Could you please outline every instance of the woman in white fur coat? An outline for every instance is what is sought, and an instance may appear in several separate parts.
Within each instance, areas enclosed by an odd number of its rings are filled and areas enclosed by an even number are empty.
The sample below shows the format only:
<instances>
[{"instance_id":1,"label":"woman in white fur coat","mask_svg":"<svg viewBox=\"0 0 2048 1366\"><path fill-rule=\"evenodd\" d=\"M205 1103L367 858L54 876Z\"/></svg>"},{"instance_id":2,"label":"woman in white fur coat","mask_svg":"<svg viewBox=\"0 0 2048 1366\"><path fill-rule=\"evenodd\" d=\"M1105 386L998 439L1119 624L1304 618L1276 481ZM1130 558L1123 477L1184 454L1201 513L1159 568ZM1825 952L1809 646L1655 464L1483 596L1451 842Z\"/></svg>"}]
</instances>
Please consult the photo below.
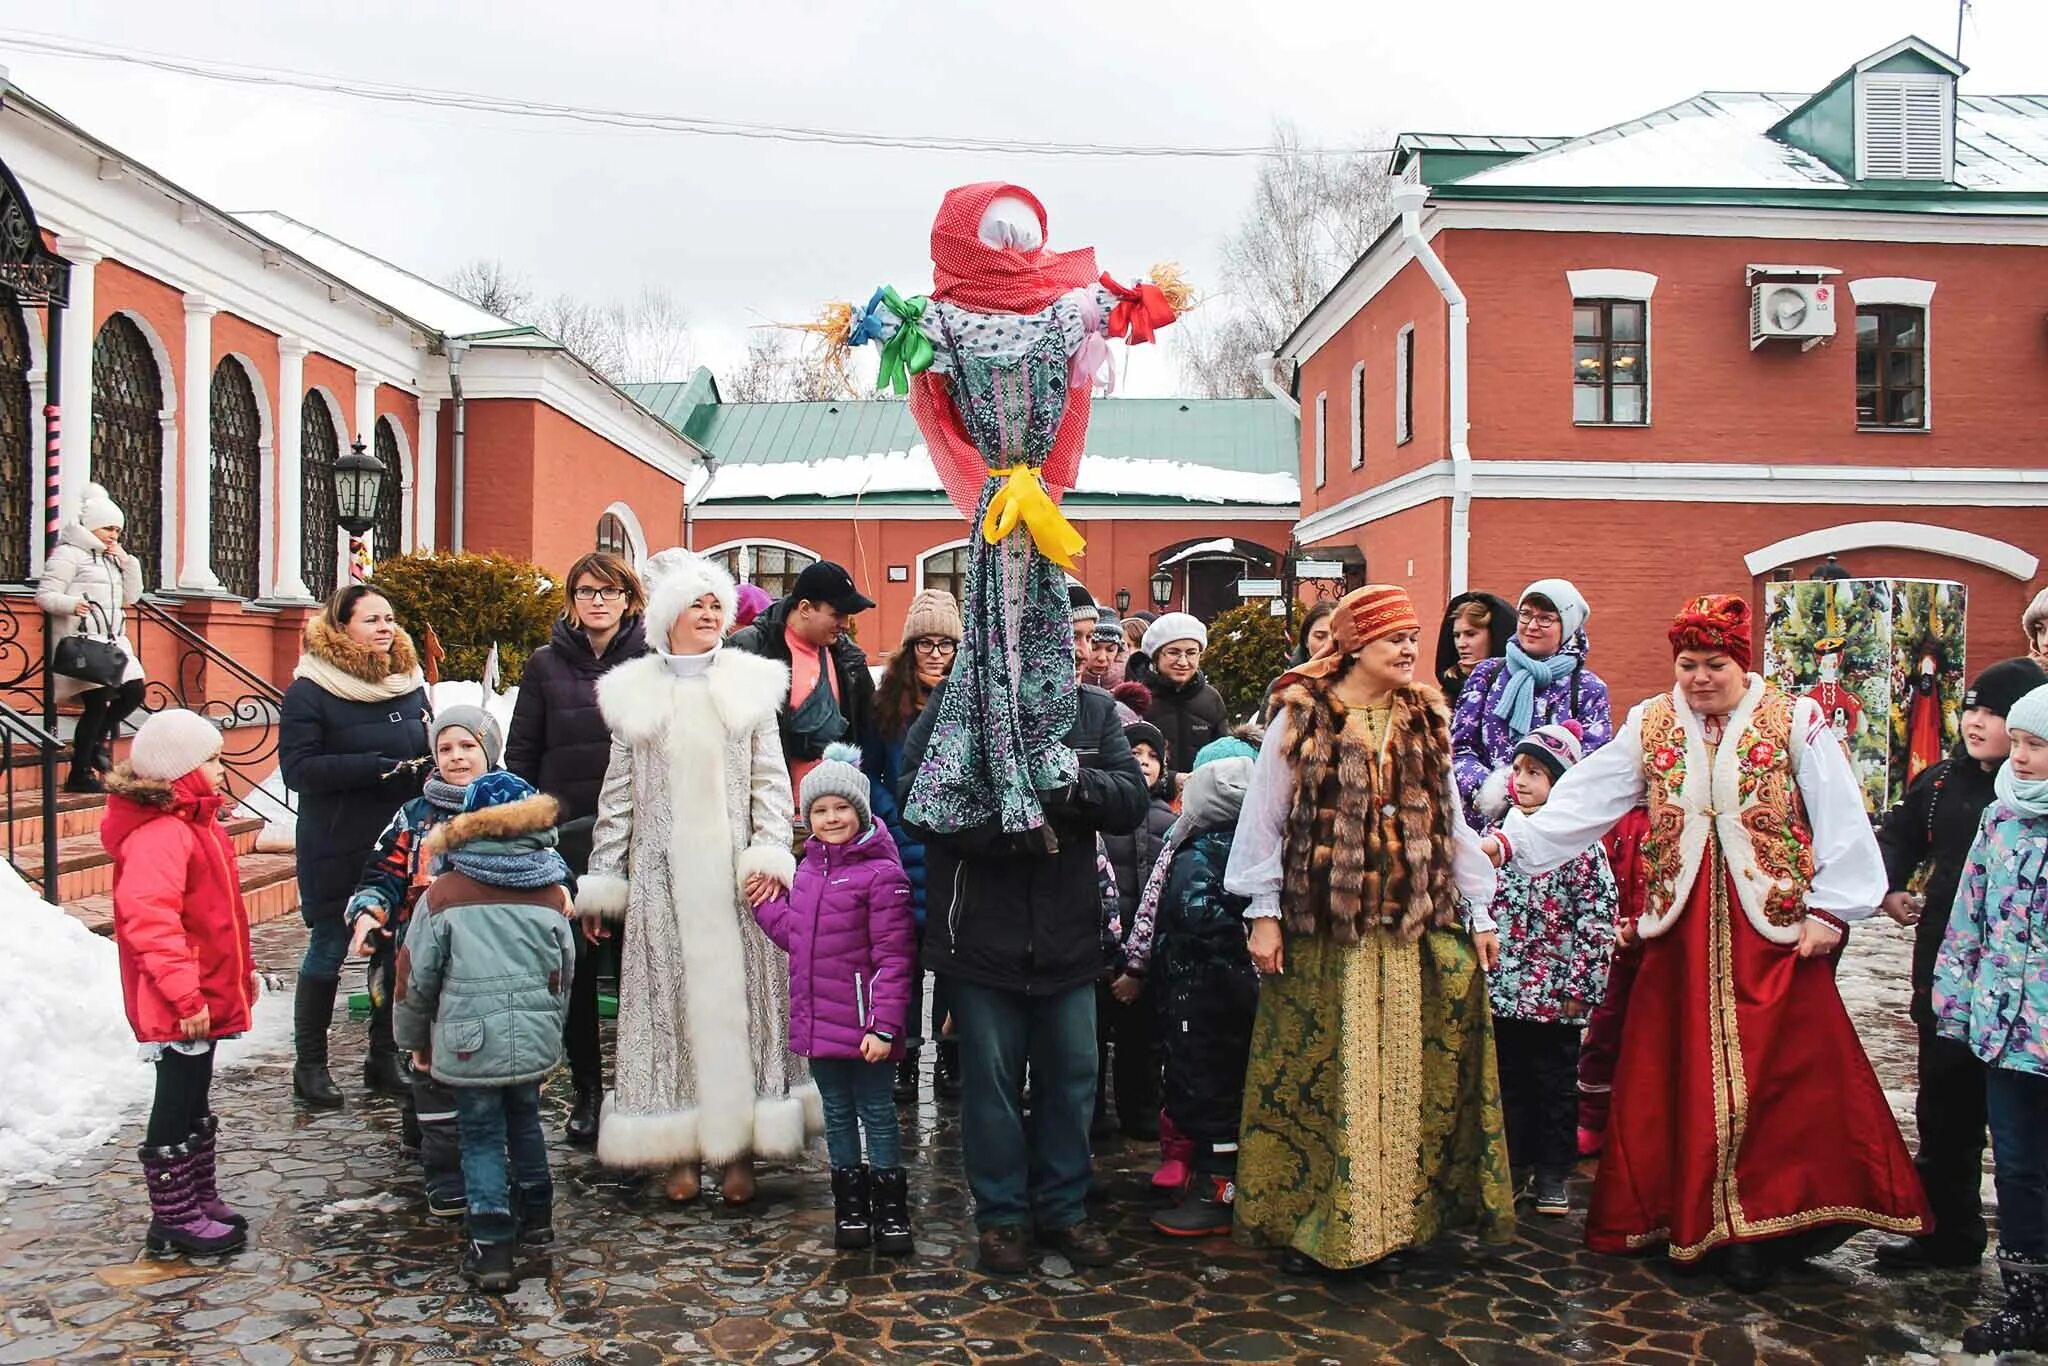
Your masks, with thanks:
<instances>
[{"instance_id":1,"label":"woman in white fur coat","mask_svg":"<svg viewBox=\"0 0 2048 1366\"><path fill-rule=\"evenodd\" d=\"M776 718L790 681L785 665L720 647L735 607L736 585L722 569L693 555L665 552L645 615L652 654L614 668L598 684L598 702L614 739L597 813L592 856L576 897L587 935L602 937L607 923L624 922L614 1089L604 1100L598 1143L599 1161L618 1168L667 1169L666 1194L678 1202L697 1196L703 1163L721 1167L725 1202L743 1204L754 1195L753 1159L795 1158L822 1128L822 1110L805 1060L789 1052L787 961L758 928L749 907L785 890L793 876L791 793Z\"/></svg>"}]
</instances>

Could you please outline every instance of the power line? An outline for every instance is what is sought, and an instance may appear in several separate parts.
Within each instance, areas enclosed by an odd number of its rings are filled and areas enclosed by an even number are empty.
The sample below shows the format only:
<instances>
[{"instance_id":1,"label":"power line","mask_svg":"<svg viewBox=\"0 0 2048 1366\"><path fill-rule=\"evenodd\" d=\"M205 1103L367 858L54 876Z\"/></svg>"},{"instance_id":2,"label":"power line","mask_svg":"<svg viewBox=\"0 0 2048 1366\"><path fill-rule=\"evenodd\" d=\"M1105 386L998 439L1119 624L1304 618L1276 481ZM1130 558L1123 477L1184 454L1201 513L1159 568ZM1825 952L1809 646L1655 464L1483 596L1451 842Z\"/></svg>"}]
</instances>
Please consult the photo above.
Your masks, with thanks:
<instances>
[{"instance_id":1,"label":"power line","mask_svg":"<svg viewBox=\"0 0 2048 1366\"><path fill-rule=\"evenodd\" d=\"M185 57L25 30L0 29L0 42L22 50L60 58L129 64L221 83L291 88L356 99L687 135L808 144L1055 157L1194 158L1211 159L1262 158L1286 154L1274 146L1232 145L1191 146L1074 142L929 134L900 134L745 121L557 103L474 92L402 85L289 69ZM1384 155L1392 147L1313 149L1307 155Z\"/></svg>"}]
</instances>

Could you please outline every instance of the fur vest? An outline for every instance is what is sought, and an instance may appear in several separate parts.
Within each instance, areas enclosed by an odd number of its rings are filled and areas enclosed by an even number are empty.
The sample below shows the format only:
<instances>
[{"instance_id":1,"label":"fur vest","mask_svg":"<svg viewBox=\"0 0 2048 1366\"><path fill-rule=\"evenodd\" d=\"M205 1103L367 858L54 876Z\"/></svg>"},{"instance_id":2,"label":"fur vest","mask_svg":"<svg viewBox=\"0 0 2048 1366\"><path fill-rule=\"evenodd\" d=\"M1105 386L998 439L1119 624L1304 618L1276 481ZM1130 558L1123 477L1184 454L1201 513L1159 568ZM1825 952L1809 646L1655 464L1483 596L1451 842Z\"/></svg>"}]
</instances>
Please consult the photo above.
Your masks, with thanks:
<instances>
[{"instance_id":1,"label":"fur vest","mask_svg":"<svg viewBox=\"0 0 2048 1366\"><path fill-rule=\"evenodd\" d=\"M1393 928L1406 942L1418 940L1427 928L1456 926L1459 900L1447 854L1453 837L1446 776L1451 759L1450 716L1439 692L1422 684L1394 691L1385 740L1376 754L1362 736L1345 728L1346 709L1327 682L1303 680L1282 689L1278 701L1289 713L1288 756L1296 787L1286 827L1283 903L1286 929L1295 933L1326 932L1336 944L1356 944L1373 923Z\"/></svg>"}]
</instances>

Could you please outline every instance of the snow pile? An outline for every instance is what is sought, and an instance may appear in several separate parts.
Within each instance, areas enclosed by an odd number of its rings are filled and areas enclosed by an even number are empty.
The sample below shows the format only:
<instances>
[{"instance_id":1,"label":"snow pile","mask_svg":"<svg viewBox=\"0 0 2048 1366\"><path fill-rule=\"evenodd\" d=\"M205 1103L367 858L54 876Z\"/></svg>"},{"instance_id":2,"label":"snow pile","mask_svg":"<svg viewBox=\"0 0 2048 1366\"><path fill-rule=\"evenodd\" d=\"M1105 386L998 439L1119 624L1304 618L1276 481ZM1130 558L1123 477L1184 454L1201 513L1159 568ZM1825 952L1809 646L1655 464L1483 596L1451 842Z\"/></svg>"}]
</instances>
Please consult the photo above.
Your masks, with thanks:
<instances>
[{"instance_id":1,"label":"snow pile","mask_svg":"<svg viewBox=\"0 0 2048 1366\"><path fill-rule=\"evenodd\" d=\"M924 444L906 449L823 459L801 463L736 464L718 467L701 496L711 502L775 499L790 496L841 498L889 493L942 491L942 485ZM1179 461L1086 455L1080 465L1076 493L1095 495L1151 495L1203 502L1299 506L1299 477L1293 472L1256 472L1219 468Z\"/></svg>"},{"instance_id":2,"label":"snow pile","mask_svg":"<svg viewBox=\"0 0 2048 1366\"><path fill-rule=\"evenodd\" d=\"M115 945L42 899L8 866L0 862L0 920L10 945L0 960L0 1084L0 1184L52 1179L59 1169L110 1138L144 1111L153 1090L153 1070L138 1058L138 1046L126 1018ZM288 1038L289 1004L267 991L257 1005L254 1029L245 1038L221 1045L220 1067L223 1071L275 1050Z\"/></svg>"},{"instance_id":3,"label":"snow pile","mask_svg":"<svg viewBox=\"0 0 2048 1366\"><path fill-rule=\"evenodd\" d=\"M246 793L235 812L237 818L258 818L265 821L265 826L258 836L256 847L258 852L290 852L296 848L296 813L286 804L290 795L277 769L273 768L260 782Z\"/></svg>"}]
</instances>

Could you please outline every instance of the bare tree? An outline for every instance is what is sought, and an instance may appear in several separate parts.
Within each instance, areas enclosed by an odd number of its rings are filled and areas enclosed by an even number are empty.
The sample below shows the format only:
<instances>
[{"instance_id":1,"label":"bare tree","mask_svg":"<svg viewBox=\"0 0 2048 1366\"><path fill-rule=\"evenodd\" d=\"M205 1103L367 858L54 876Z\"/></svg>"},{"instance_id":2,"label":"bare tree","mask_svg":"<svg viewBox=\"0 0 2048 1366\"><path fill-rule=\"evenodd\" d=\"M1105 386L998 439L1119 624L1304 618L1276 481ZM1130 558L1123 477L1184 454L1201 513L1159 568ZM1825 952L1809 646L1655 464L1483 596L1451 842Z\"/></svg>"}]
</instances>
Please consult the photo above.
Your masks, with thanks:
<instances>
[{"instance_id":1,"label":"bare tree","mask_svg":"<svg viewBox=\"0 0 2048 1366\"><path fill-rule=\"evenodd\" d=\"M695 348L684 307L665 289L650 286L631 302L596 303L566 292L539 301L527 281L500 261L480 258L462 266L446 278L446 288L483 308L516 322L535 327L568 349L598 373L618 383L672 379L689 373Z\"/></svg>"},{"instance_id":2,"label":"bare tree","mask_svg":"<svg viewBox=\"0 0 2048 1366\"><path fill-rule=\"evenodd\" d=\"M649 286L630 304L613 305L623 353L617 372L609 376L618 382L655 382L687 376L694 368L695 347L684 306L670 293L660 286Z\"/></svg>"},{"instance_id":3,"label":"bare tree","mask_svg":"<svg viewBox=\"0 0 2048 1366\"><path fill-rule=\"evenodd\" d=\"M529 283L500 260L489 258L476 258L459 267L446 278L445 285L451 291L487 311L515 321L522 319L531 311L533 300Z\"/></svg>"},{"instance_id":4,"label":"bare tree","mask_svg":"<svg viewBox=\"0 0 2048 1366\"><path fill-rule=\"evenodd\" d=\"M821 349L779 332L763 329L750 338L745 362L722 387L731 402L816 401L854 397L833 373Z\"/></svg>"},{"instance_id":5,"label":"bare tree","mask_svg":"<svg viewBox=\"0 0 2048 1366\"><path fill-rule=\"evenodd\" d=\"M1393 218L1386 156L1372 153L1325 153L1303 147L1298 128L1284 120L1273 127L1273 154L1263 161L1249 206L1236 229L1221 244L1224 289L1210 301L1219 306L1195 327L1176 327L1183 380L1198 392L1214 397L1249 396L1262 392L1252 358L1275 349ZM1361 144L1372 146L1383 139L1369 136Z\"/></svg>"}]
</instances>

